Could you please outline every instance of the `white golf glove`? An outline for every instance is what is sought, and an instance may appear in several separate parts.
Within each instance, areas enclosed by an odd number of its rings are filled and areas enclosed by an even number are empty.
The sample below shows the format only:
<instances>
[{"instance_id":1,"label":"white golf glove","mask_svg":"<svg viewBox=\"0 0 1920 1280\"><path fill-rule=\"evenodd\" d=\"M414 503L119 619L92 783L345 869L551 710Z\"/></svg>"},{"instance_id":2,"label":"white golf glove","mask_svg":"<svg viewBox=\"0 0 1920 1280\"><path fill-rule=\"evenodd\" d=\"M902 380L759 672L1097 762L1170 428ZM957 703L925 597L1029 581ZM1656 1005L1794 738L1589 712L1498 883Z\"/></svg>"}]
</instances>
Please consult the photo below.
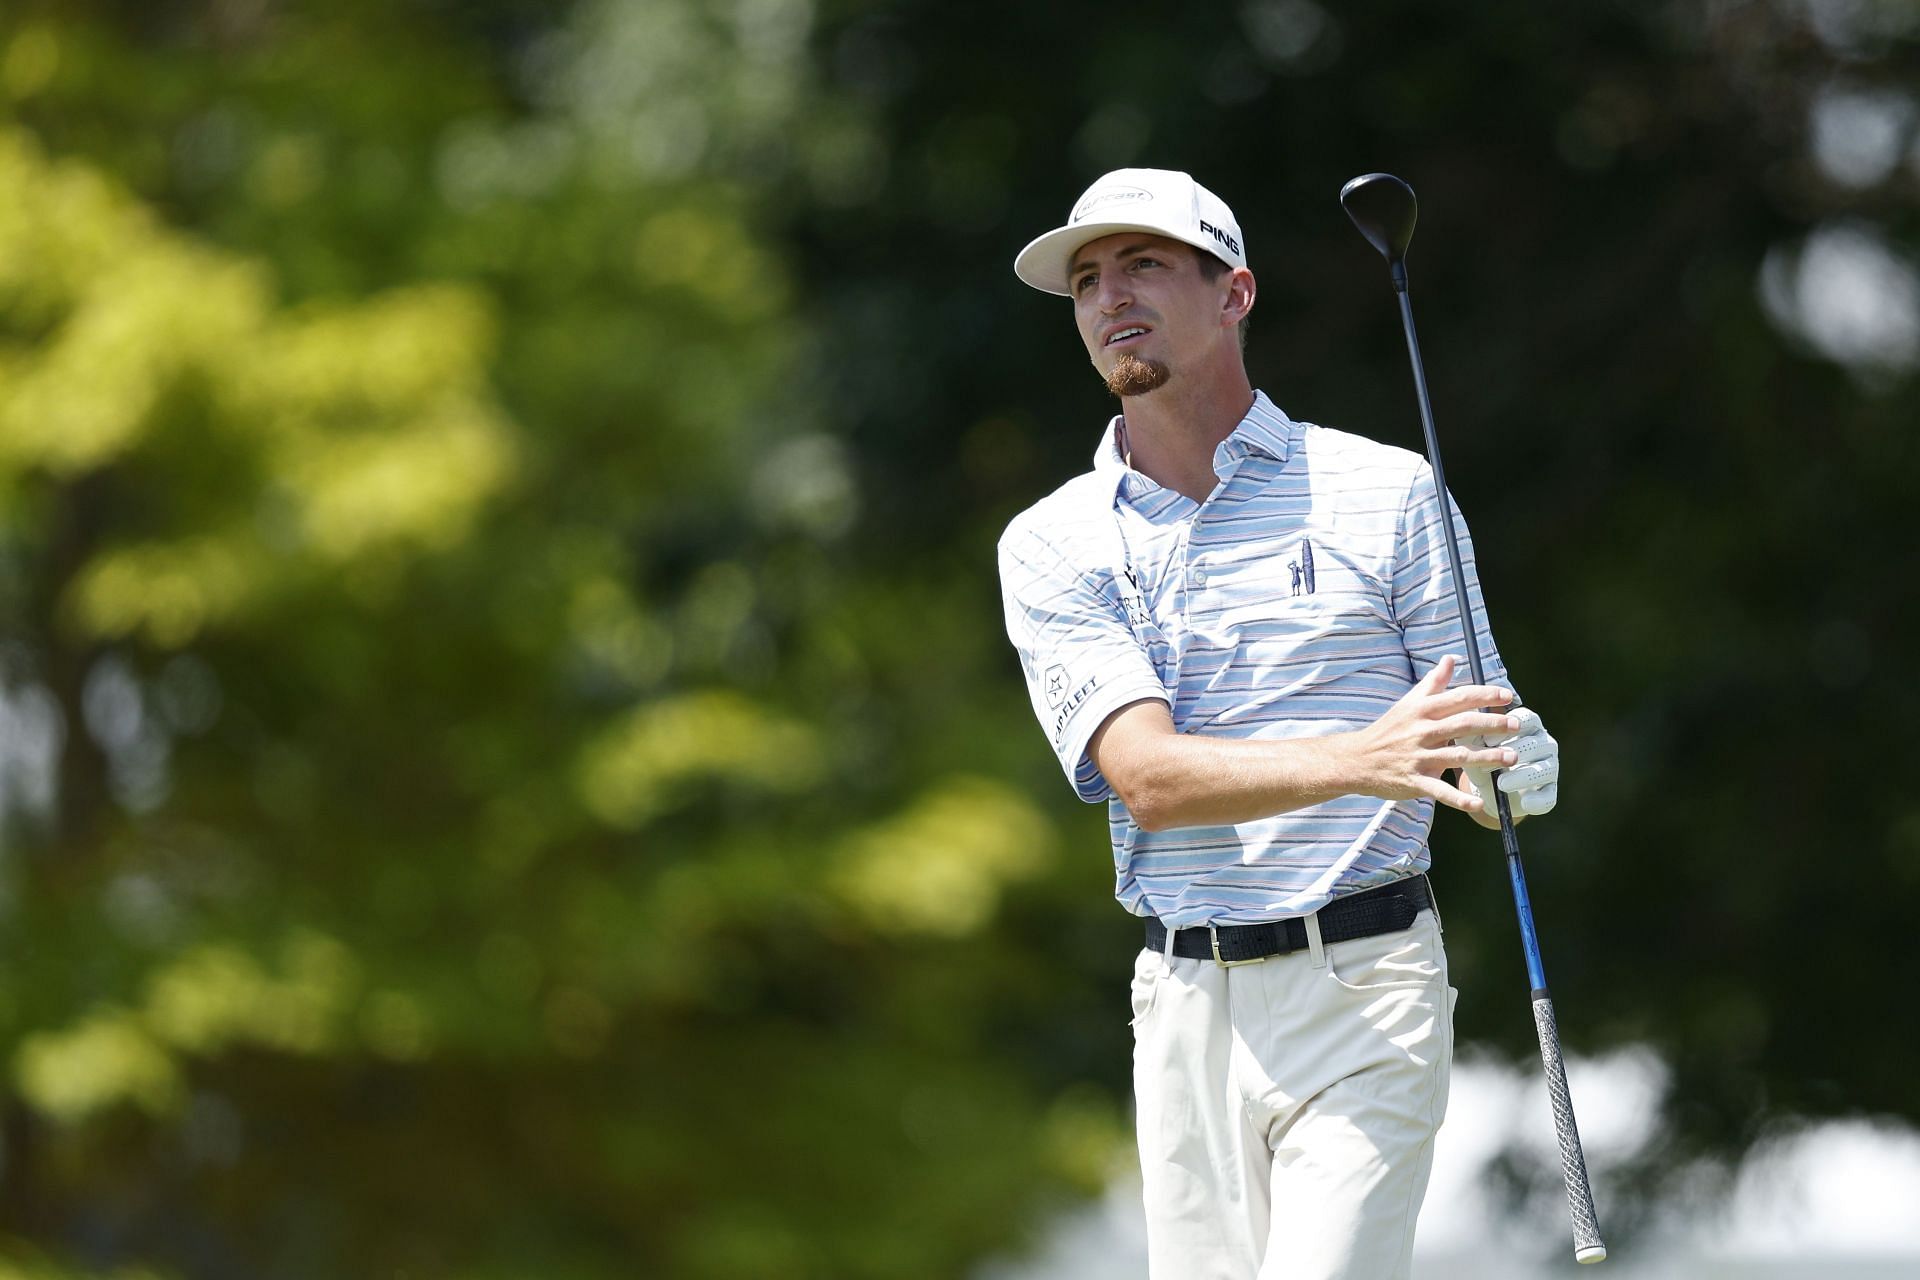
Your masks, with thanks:
<instances>
[{"instance_id":1,"label":"white golf glove","mask_svg":"<svg viewBox=\"0 0 1920 1280\"><path fill-rule=\"evenodd\" d=\"M1529 708L1521 707L1511 712L1519 722L1519 728L1505 735L1484 735L1469 744L1508 748L1516 752L1516 764L1499 772L1498 789L1509 796L1510 806L1515 816L1537 816L1548 812L1556 805L1560 764L1557 740L1547 733L1539 715ZM1470 765L1463 770L1468 783L1475 793L1487 799L1487 813L1491 815L1495 810L1492 800L1492 770Z\"/></svg>"}]
</instances>

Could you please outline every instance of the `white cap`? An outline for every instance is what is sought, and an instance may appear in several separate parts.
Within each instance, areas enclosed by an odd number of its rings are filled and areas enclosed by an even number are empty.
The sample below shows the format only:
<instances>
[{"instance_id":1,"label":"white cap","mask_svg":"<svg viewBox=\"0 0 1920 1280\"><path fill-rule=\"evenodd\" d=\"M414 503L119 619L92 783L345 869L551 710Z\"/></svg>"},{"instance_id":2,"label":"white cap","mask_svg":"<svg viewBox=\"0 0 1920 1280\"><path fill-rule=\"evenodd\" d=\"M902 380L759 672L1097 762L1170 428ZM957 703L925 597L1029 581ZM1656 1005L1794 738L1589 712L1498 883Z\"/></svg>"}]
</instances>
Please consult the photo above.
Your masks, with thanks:
<instances>
[{"instance_id":1,"label":"white cap","mask_svg":"<svg viewBox=\"0 0 1920 1280\"><path fill-rule=\"evenodd\" d=\"M1068 271L1074 254L1088 242L1121 231L1141 231L1166 236L1208 252L1233 267L1247 266L1243 237L1236 218L1226 204L1184 172L1130 167L1107 173L1090 186L1073 207L1067 225L1036 238L1018 254L1013 268L1021 280L1038 290L1069 297Z\"/></svg>"}]
</instances>

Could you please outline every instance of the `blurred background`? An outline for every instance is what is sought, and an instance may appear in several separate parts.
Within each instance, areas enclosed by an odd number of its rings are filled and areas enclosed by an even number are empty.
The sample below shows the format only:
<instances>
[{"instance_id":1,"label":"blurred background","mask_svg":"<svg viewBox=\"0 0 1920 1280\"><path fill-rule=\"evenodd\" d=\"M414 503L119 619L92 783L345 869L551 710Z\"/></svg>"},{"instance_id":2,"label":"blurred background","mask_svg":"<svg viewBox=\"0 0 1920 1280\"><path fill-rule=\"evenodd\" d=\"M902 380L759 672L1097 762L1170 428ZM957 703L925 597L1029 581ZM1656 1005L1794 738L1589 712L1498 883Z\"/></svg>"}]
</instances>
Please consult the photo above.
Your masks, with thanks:
<instances>
[{"instance_id":1,"label":"blurred background","mask_svg":"<svg viewBox=\"0 0 1920 1280\"><path fill-rule=\"evenodd\" d=\"M0 33L0 1277L46 1280L1137 1277L1125 985L1138 932L1114 902L1102 812L1075 803L1032 718L1000 621L992 543L1012 514L1083 467L1110 411L1061 302L1019 286L1009 261L1102 170L1135 163L1190 169L1238 211L1261 285L1248 362L1289 413L1417 449L1418 421L1386 274L1335 201L1355 173L1396 171L1423 200L1410 269L1450 480L1472 523L1504 656L1569 761L1559 812L1525 830L1532 893L1618 1275L1915 1275L1920 1251L1898 1226L1920 1195L1912 930L1920 880L1910 649L1920 465L1920 7L1892 0L1154 5L834 0L7 0ZM1570 1248L1498 842L1447 816L1434 837L1465 1047L1421 1250L1429 1276L1551 1275Z\"/></svg>"}]
</instances>

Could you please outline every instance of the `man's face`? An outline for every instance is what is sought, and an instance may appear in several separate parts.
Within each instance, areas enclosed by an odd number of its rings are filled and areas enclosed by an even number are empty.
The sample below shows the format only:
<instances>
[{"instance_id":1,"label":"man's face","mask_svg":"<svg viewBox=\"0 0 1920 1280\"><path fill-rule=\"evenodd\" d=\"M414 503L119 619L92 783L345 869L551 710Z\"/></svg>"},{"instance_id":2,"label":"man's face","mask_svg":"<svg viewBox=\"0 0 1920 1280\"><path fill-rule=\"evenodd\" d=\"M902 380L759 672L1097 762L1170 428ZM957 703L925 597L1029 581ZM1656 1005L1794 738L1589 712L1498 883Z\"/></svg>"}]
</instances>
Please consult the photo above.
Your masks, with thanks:
<instances>
[{"instance_id":1,"label":"man's face","mask_svg":"<svg viewBox=\"0 0 1920 1280\"><path fill-rule=\"evenodd\" d=\"M1095 367L1116 395L1139 394L1156 389L1203 357L1211 343L1236 340L1221 322L1228 277L1224 271L1214 282L1202 276L1198 251L1176 240L1143 232L1121 232L1089 242L1074 253L1068 277L1078 329Z\"/></svg>"}]
</instances>

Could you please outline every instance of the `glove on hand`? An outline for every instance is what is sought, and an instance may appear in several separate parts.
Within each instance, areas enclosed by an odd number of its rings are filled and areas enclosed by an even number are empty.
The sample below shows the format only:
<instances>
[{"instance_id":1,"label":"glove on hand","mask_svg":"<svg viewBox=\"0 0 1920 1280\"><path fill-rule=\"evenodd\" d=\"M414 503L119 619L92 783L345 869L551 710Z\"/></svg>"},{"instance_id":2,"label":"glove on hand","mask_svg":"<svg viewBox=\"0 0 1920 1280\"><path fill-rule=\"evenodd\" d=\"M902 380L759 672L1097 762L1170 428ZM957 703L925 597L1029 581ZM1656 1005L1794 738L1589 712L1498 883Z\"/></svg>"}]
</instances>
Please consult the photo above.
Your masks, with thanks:
<instances>
[{"instance_id":1,"label":"glove on hand","mask_svg":"<svg viewBox=\"0 0 1920 1280\"><path fill-rule=\"evenodd\" d=\"M1510 734L1477 736L1473 742L1462 739L1464 745L1508 747L1517 755L1516 764L1499 772L1498 789L1508 795L1514 816L1536 816L1549 812L1556 804L1560 764L1557 740L1547 733L1539 715L1527 707L1512 710L1520 726ZM1494 814L1492 770L1469 765L1462 772L1473 791L1487 800L1487 814Z\"/></svg>"}]
</instances>

